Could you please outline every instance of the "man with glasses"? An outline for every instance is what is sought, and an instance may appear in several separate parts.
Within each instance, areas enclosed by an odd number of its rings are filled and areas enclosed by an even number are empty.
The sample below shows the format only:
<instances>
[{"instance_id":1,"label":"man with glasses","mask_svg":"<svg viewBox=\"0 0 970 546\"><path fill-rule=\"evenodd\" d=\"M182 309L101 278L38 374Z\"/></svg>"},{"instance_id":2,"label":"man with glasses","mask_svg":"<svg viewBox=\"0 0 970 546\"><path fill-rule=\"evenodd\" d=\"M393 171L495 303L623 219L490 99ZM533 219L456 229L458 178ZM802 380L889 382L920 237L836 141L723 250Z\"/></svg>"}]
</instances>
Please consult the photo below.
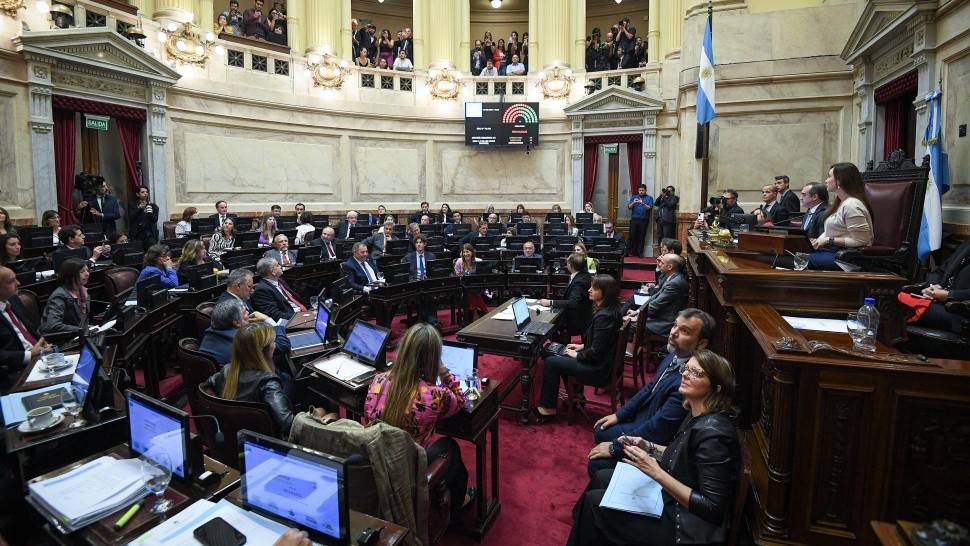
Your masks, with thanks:
<instances>
[{"instance_id":1,"label":"man with glasses","mask_svg":"<svg viewBox=\"0 0 970 546\"><path fill-rule=\"evenodd\" d=\"M687 414L679 388L685 364L697 350L706 348L713 336L716 322L707 312L688 307L679 313L669 334L667 348L670 354L659 365L654 379L645 386L615 413L602 418L594 425L594 438L598 444L589 453L588 469L590 476L605 468L613 468L623 457L623 446L617 439L621 436L637 436L661 445L668 445Z\"/></svg>"},{"instance_id":2,"label":"man with glasses","mask_svg":"<svg viewBox=\"0 0 970 546\"><path fill-rule=\"evenodd\" d=\"M231 358L233 341L240 328L251 322L267 321L271 326L275 323L262 313L249 313L243 303L226 299L218 302L213 309L210 326L204 333L198 350L211 356L222 366L228 364ZM275 349L273 361L279 366L278 359L285 363L285 357L291 348L291 344L283 326L273 326L276 333Z\"/></svg>"},{"instance_id":3,"label":"man with glasses","mask_svg":"<svg viewBox=\"0 0 970 546\"><path fill-rule=\"evenodd\" d=\"M306 306L298 299L297 294L281 277L283 273L283 268L275 258L262 258L257 263L257 274L262 278L253 291L253 305L257 311L262 312L278 323L282 320L288 320L295 314L299 312L306 312Z\"/></svg>"}]
</instances>

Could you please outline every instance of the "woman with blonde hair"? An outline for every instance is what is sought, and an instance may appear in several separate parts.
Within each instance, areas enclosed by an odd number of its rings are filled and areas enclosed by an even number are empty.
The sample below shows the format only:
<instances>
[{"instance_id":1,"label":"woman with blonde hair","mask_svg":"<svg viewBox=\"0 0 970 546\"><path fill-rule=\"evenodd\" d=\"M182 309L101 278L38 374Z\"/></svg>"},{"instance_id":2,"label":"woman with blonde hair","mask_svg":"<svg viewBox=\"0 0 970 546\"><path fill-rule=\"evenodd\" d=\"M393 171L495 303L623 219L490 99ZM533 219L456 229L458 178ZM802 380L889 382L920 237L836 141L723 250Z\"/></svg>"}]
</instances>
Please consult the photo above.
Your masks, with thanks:
<instances>
[{"instance_id":1,"label":"woman with blonde hair","mask_svg":"<svg viewBox=\"0 0 970 546\"><path fill-rule=\"evenodd\" d=\"M414 440L426 450L428 462L444 456L450 460L446 478L453 499L463 498L462 508L475 496L474 488L466 490L468 473L462 460L460 448L453 438L443 436L432 442L437 421L455 414L464 406L466 399L458 378L453 375L441 360L442 341L438 332L431 324L421 323L409 328L400 345L397 359L389 372L376 375L368 390L364 406L363 421L365 425L377 419L408 432Z\"/></svg>"},{"instance_id":2,"label":"woman with blonde hair","mask_svg":"<svg viewBox=\"0 0 970 546\"><path fill-rule=\"evenodd\" d=\"M595 259L588 256L587 249L583 242L577 242L574 246L574 252L582 254L586 261L588 270L590 274L595 274L598 268L598 260Z\"/></svg>"},{"instance_id":3,"label":"woman with blonde hair","mask_svg":"<svg viewBox=\"0 0 970 546\"><path fill-rule=\"evenodd\" d=\"M567 229L567 235L573 236L575 237L579 235L579 231L575 224L575 220L571 214L565 214L564 216Z\"/></svg>"},{"instance_id":4,"label":"woman with blonde hair","mask_svg":"<svg viewBox=\"0 0 970 546\"><path fill-rule=\"evenodd\" d=\"M184 284L188 283L188 276L183 272L182 265L200 265L206 263L211 264L215 274L221 275L228 275L228 270L225 270L221 262L217 260L213 260L209 257L204 244L198 239L191 239L185 243L181 254L175 267L180 284Z\"/></svg>"},{"instance_id":5,"label":"woman with blonde hair","mask_svg":"<svg viewBox=\"0 0 970 546\"><path fill-rule=\"evenodd\" d=\"M222 224L213 235L209 243L208 251L209 255L218 260L226 252L234 248L236 230L235 229L235 222L233 218L226 218Z\"/></svg>"}]
</instances>

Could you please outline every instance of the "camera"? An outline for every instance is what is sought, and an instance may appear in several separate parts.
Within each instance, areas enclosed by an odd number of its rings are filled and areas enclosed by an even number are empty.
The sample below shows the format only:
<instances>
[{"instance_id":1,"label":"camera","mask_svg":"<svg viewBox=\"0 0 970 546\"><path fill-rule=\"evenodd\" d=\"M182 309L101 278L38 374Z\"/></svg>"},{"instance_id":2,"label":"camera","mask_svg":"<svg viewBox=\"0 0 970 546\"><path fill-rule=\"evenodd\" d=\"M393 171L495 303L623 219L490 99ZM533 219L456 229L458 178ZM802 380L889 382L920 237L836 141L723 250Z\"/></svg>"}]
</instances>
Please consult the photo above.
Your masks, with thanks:
<instances>
[{"instance_id":1,"label":"camera","mask_svg":"<svg viewBox=\"0 0 970 546\"><path fill-rule=\"evenodd\" d=\"M591 36L595 37L599 37L601 36L601 32L599 28L598 27L594 27L591 32Z\"/></svg>"},{"instance_id":2,"label":"camera","mask_svg":"<svg viewBox=\"0 0 970 546\"><path fill-rule=\"evenodd\" d=\"M94 195L101 186L105 180L102 176L85 172L80 172L75 176L74 185L74 189L86 196Z\"/></svg>"}]
</instances>

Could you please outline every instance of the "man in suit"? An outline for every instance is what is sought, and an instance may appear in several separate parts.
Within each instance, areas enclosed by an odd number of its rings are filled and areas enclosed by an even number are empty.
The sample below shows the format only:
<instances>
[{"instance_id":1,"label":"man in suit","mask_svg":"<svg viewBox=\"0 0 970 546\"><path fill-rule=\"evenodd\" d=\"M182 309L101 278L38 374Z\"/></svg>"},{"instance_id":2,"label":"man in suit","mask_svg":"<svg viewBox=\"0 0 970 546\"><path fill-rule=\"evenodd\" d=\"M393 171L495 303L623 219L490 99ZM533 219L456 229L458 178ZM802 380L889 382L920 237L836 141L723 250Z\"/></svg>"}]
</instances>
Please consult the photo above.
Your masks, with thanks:
<instances>
[{"instance_id":1,"label":"man in suit","mask_svg":"<svg viewBox=\"0 0 970 546\"><path fill-rule=\"evenodd\" d=\"M430 211L430 207L429 203L425 201L420 203L420 210L410 215L408 219L408 223L420 223L422 215L429 215L429 220L432 215Z\"/></svg>"},{"instance_id":2,"label":"man in suit","mask_svg":"<svg viewBox=\"0 0 970 546\"><path fill-rule=\"evenodd\" d=\"M352 248L352 255L342 266L343 273L348 276L349 283L355 290L366 293L370 293L370 285L376 283L379 274L379 270L376 263L368 255L367 245L362 242L356 242Z\"/></svg>"},{"instance_id":3,"label":"man in suit","mask_svg":"<svg viewBox=\"0 0 970 546\"><path fill-rule=\"evenodd\" d=\"M345 240L350 239L350 234L351 228L357 226L358 217L358 213L352 210L347 213L345 220L338 223L338 225L336 229L335 238L339 240Z\"/></svg>"},{"instance_id":4,"label":"man in suit","mask_svg":"<svg viewBox=\"0 0 970 546\"><path fill-rule=\"evenodd\" d=\"M273 240L274 248L266 251L262 258L273 258L285 269L291 267L296 264L296 253L289 249L289 238L284 234L277 234Z\"/></svg>"},{"instance_id":5,"label":"man in suit","mask_svg":"<svg viewBox=\"0 0 970 546\"><path fill-rule=\"evenodd\" d=\"M7 267L0 266L0 393L5 394L13 381L31 359L39 354L41 350L51 346L39 335L37 327L26 318L26 312L20 300L16 295L20 284L17 280L15 272Z\"/></svg>"},{"instance_id":6,"label":"man in suit","mask_svg":"<svg viewBox=\"0 0 970 546\"><path fill-rule=\"evenodd\" d=\"M253 313L254 310L250 302L254 286L253 274L250 270L242 268L236 268L231 271L228 277L226 287L226 291L222 293L216 301L217 305L224 301L237 301L242 303L248 313Z\"/></svg>"},{"instance_id":7,"label":"man in suit","mask_svg":"<svg viewBox=\"0 0 970 546\"><path fill-rule=\"evenodd\" d=\"M413 278L423 278L427 276L427 262L435 259L434 253L426 251L427 243L427 237L423 234L418 234L414 240L414 251L410 252L402 259L402 263L407 263L410 267L411 274ZM434 297L426 297L418 299L419 307L419 315L424 317L425 322L436 326L440 326L439 321L438 323Z\"/></svg>"},{"instance_id":8,"label":"man in suit","mask_svg":"<svg viewBox=\"0 0 970 546\"><path fill-rule=\"evenodd\" d=\"M81 223L101 223L103 233L108 234L116 232L116 222L120 217L120 207L117 198L109 194L107 182L102 180L101 184L96 188L94 196L82 200L78 205L78 217Z\"/></svg>"},{"instance_id":9,"label":"man in suit","mask_svg":"<svg viewBox=\"0 0 970 546\"><path fill-rule=\"evenodd\" d=\"M621 436L637 436L661 445L668 445L687 414L687 410L683 406L683 397L679 392L683 366L697 350L706 348L713 336L716 323L713 317L700 309L686 308L678 314L674 325L669 332L667 349L670 354L659 366L653 380L646 385L615 413L599 419L594 426L594 438L597 444L589 454L588 470L591 476L601 469L614 467L623 457L623 445L617 440Z\"/></svg>"},{"instance_id":10,"label":"man in suit","mask_svg":"<svg viewBox=\"0 0 970 546\"><path fill-rule=\"evenodd\" d=\"M539 258L539 270L540 272L545 270L545 265L543 256L536 253L535 243L528 239L523 245L523 253L515 258L516 261L520 258ZM519 271L519 266L513 261L515 271Z\"/></svg>"},{"instance_id":11,"label":"man in suit","mask_svg":"<svg viewBox=\"0 0 970 546\"><path fill-rule=\"evenodd\" d=\"M333 227L327 226L321 230L321 234L319 238L314 240L309 244L312 246L321 246L321 259L324 261L330 261L339 258L340 246L334 239L336 233Z\"/></svg>"},{"instance_id":12,"label":"man in suit","mask_svg":"<svg viewBox=\"0 0 970 546\"><path fill-rule=\"evenodd\" d=\"M213 309L210 326L203 335L199 347L199 351L212 356L220 366L225 366L231 360L233 339L240 328L251 322L268 321L273 324L270 318L258 312L255 317L247 311L242 302L229 299L221 299ZM276 332L276 348L273 359L279 369L287 354L291 348L291 344L283 326L273 325Z\"/></svg>"},{"instance_id":13,"label":"man in suit","mask_svg":"<svg viewBox=\"0 0 970 546\"><path fill-rule=\"evenodd\" d=\"M621 255L625 255L626 246L623 234L615 231L614 223L611 219L606 219L603 224L604 228L603 236L618 240L618 249Z\"/></svg>"},{"instance_id":14,"label":"man in suit","mask_svg":"<svg viewBox=\"0 0 970 546\"><path fill-rule=\"evenodd\" d=\"M297 294L281 277L284 271L275 258L262 258L257 263L257 273L262 279L253 290L253 307L258 311L266 315L278 323L282 319L289 320L296 312L305 312L307 307L297 298Z\"/></svg>"},{"instance_id":15,"label":"man in suit","mask_svg":"<svg viewBox=\"0 0 970 546\"><path fill-rule=\"evenodd\" d=\"M487 241L494 244L494 236L488 233L488 224L484 221L480 221L477 226L477 230L469 232L469 234L462 238L459 242L459 246L462 247L466 244L470 243L474 243L477 238L488 238Z\"/></svg>"},{"instance_id":16,"label":"man in suit","mask_svg":"<svg viewBox=\"0 0 970 546\"><path fill-rule=\"evenodd\" d=\"M765 224L776 225L780 222L787 222L789 215L788 211L778 202L778 189L771 184L763 186L762 191L763 204L752 212L756 217L758 224Z\"/></svg>"},{"instance_id":17,"label":"man in suit","mask_svg":"<svg viewBox=\"0 0 970 546\"><path fill-rule=\"evenodd\" d=\"M682 256L671 254L659 256L657 268L658 272L663 274L663 280L658 285L648 301L646 310L647 317L639 317L635 310L632 315L632 319L646 320L644 326L646 330L654 334L663 335L670 330L678 314L686 305L689 292L689 286L683 271L685 262Z\"/></svg>"},{"instance_id":18,"label":"man in suit","mask_svg":"<svg viewBox=\"0 0 970 546\"><path fill-rule=\"evenodd\" d=\"M394 240L393 235L394 221L385 221L381 230L375 233L363 241L370 247L370 254L375 261L380 258L385 254L387 241Z\"/></svg>"},{"instance_id":19,"label":"man in suit","mask_svg":"<svg viewBox=\"0 0 970 546\"><path fill-rule=\"evenodd\" d=\"M110 254L110 247L107 243L97 246L92 249L84 245L85 241L85 236L79 226L64 226L59 231L58 236L62 244L55 252L80 249L83 249L84 258L92 262L102 259L102 255L106 256Z\"/></svg>"},{"instance_id":20,"label":"man in suit","mask_svg":"<svg viewBox=\"0 0 970 546\"><path fill-rule=\"evenodd\" d=\"M232 213L228 213L228 206L227 201L221 200L216 202L215 207L217 212L209 217L217 220L216 226L216 231L220 230L222 225L228 217L234 219L238 216Z\"/></svg>"},{"instance_id":21,"label":"man in suit","mask_svg":"<svg viewBox=\"0 0 970 546\"><path fill-rule=\"evenodd\" d=\"M799 212L799 199L795 192L790 189L790 178L786 175L777 175L774 180L774 185L778 191L778 200L782 207L788 213L787 217L795 215Z\"/></svg>"},{"instance_id":22,"label":"man in suit","mask_svg":"<svg viewBox=\"0 0 970 546\"><path fill-rule=\"evenodd\" d=\"M158 218L158 205L149 201L150 195L148 187L141 184L138 188L135 201L130 202L128 209L128 222L129 232L132 240L141 241L146 249L159 241Z\"/></svg>"},{"instance_id":23,"label":"man in suit","mask_svg":"<svg viewBox=\"0 0 970 546\"><path fill-rule=\"evenodd\" d=\"M564 309L564 334L569 337L583 335L589 326L592 318L592 304L588 293L591 283L591 277L588 272L586 258L578 253L571 253L566 260L566 268L570 275L570 281L566 288L563 299L540 299L538 304L558 309Z\"/></svg>"},{"instance_id":24,"label":"man in suit","mask_svg":"<svg viewBox=\"0 0 970 546\"><path fill-rule=\"evenodd\" d=\"M801 221L801 225L806 234L809 239L818 239L824 230L824 214L828 207L828 191L824 184L813 182L806 185L801 192L801 202L806 208L806 212Z\"/></svg>"},{"instance_id":25,"label":"man in suit","mask_svg":"<svg viewBox=\"0 0 970 546\"><path fill-rule=\"evenodd\" d=\"M452 214L451 221L445 226L444 231L444 235L450 239L454 236L455 228L458 224L463 224L463 217L460 212L454 211Z\"/></svg>"}]
</instances>

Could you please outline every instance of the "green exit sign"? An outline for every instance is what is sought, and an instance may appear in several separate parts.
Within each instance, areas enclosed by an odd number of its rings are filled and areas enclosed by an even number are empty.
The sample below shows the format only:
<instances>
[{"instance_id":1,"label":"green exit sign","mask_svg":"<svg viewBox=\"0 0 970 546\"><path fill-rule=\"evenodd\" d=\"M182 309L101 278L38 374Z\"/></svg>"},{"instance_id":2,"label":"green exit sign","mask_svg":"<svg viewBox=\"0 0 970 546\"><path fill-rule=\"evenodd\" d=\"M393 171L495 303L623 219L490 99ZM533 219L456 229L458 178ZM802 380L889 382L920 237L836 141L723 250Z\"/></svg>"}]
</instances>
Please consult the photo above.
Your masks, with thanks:
<instances>
[{"instance_id":1,"label":"green exit sign","mask_svg":"<svg viewBox=\"0 0 970 546\"><path fill-rule=\"evenodd\" d=\"M90 129L102 131L108 131L108 125L109 117L101 116L97 116L85 115L85 128Z\"/></svg>"},{"instance_id":2,"label":"green exit sign","mask_svg":"<svg viewBox=\"0 0 970 546\"><path fill-rule=\"evenodd\" d=\"M611 144L609 145L604 145L604 152L607 154L616 154L618 151L618 144Z\"/></svg>"}]
</instances>

